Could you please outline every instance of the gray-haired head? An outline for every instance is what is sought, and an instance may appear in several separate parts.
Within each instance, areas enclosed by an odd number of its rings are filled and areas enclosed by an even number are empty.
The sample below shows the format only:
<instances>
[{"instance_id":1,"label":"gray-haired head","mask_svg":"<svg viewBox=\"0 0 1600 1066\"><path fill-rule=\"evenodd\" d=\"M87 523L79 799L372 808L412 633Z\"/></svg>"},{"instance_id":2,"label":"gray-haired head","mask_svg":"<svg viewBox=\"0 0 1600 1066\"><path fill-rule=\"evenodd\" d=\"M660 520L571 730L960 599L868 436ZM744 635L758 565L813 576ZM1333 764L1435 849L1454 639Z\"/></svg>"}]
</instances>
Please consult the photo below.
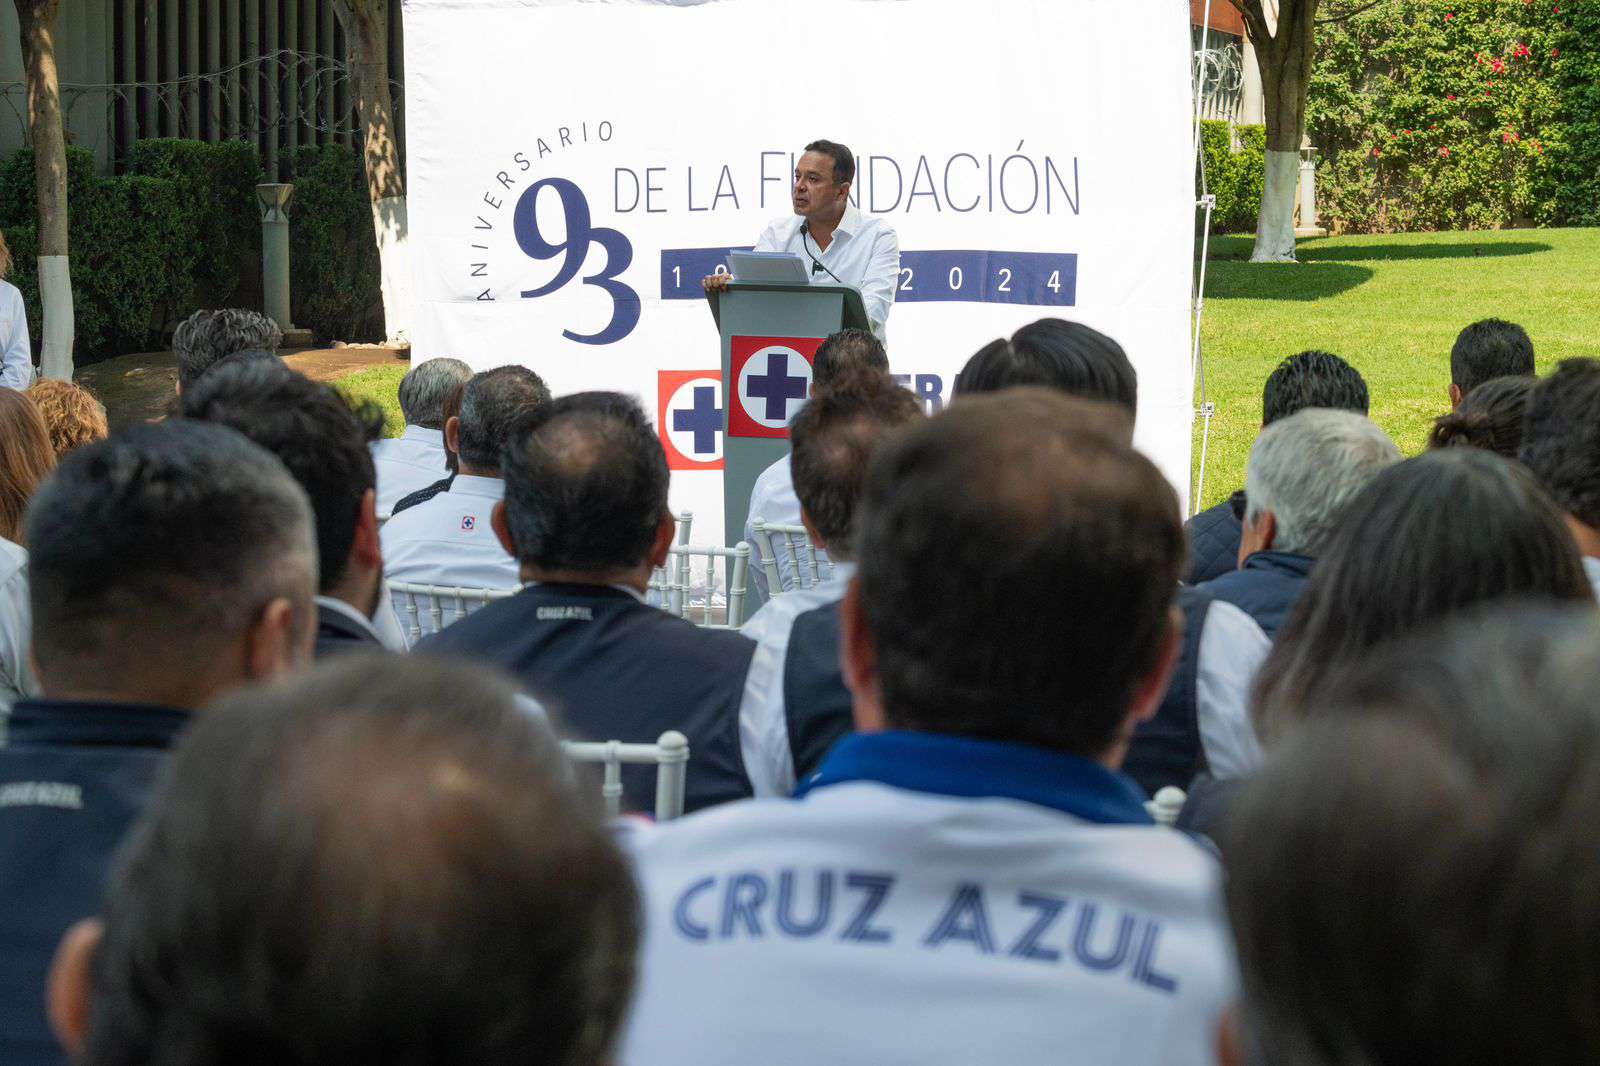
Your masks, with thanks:
<instances>
[{"instance_id":1,"label":"gray-haired head","mask_svg":"<svg viewBox=\"0 0 1600 1066\"><path fill-rule=\"evenodd\" d=\"M318 577L317 552L311 508L305 492L277 458L232 429L185 419L171 419L161 424L133 426L70 453L34 497L27 518L34 656L45 693L92 692L129 699L155 692L197 693L202 700L240 670L238 645L279 599L290 604L290 638L297 641L310 626Z\"/></svg>"},{"instance_id":2,"label":"gray-haired head","mask_svg":"<svg viewBox=\"0 0 1600 1066\"><path fill-rule=\"evenodd\" d=\"M282 342L282 333L274 320L256 311L240 308L195 311L176 328L172 342L178 365L178 378L180 390L227 356L247 350L275 352Z\"/></svg>"},{"instance_id":3,"label":"gray-haired head","mask_svg":"<svg viewBox=\"0 0 1600 1066\"><path fill-rule=\"evenodd\" d=\"M533 408L550 402L551 394L543 380L533 371L522 366L508 365L481 372L471 377L464 387L459 417L458 454L462 464L489 475L498 477L502 462L502 452L519 420Z\"/></svg>"},{"instance_id":4,"label":"gray-haired head","mask_svg":"<svg viewBox=\"0 0 1600 1066\"><path fill-rule=\"evenodd\" d=\"M412 367L404 376L399 384L398 396L404 420L407 424L435 430L443 428L445 402L453 389L471 378L472 372L469 366L461 360L447 357L435 357Z\"/></svg>"},{"instance_id":5,"label":"gray-haired head","mask_svg":"<svg viewBox=\"0 0 1600 1066\"><path fill-rule=\"evenodd\" d=\"M1401 453L1392 440L1370 419L1354 412L1318 408L1308 409L1276 421L1261 432L1251 450L1246 476L1247 519L1254 523L1269 511L1274 516L1275 534L1272 545L1275 550L1316 557L1336 526L1347 502L1383 469L1401 460Z\"/></svg>"}]
</instances>

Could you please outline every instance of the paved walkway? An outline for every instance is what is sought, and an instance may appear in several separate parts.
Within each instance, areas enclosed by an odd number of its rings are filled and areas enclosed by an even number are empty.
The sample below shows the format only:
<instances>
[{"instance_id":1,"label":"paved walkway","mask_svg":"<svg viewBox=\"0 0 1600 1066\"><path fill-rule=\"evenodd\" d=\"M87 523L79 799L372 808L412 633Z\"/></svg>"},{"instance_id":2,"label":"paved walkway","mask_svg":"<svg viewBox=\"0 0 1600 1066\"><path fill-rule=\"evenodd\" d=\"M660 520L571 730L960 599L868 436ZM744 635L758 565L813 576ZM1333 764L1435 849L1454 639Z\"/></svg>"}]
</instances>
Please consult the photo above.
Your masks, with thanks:
<instances>
[{"instance_id":1,"label":"paved walkway","mask_svg":"<svg viewBox=\"0 0 1600 1066\"><path fill-rule=\"evenodd\" d=\"M90 389L106 406L109 424L114 428L159 417L165 414L174 395L177 375L175 353L165 351L132 354L93 364L77 371L76 380ZM316 380L332 380L369 367L409 363L409 350L377 345L351 345L338 348L287 349L284 353L285 361L296 370Z\"/></svg>"}]
</instances>

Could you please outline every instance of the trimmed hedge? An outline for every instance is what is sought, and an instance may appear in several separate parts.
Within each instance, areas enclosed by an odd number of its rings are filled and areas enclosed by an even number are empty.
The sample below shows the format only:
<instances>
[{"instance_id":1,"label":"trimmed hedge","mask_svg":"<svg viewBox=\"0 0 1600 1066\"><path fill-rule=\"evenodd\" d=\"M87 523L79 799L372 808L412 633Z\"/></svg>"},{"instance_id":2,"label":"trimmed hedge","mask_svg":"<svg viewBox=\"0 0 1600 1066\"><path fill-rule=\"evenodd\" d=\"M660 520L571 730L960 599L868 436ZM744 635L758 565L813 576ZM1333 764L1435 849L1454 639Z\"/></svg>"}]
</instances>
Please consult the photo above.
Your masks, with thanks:
<instances>
[{"instance_id":1,"label":"trimmed hedge","mask_svg":"<svg viewBox=\"0 0 1600 1066\"><path fill-rule=\"evenodd\" d=\"M1600 3L1591 0L1388 0L1354 17L1319 27L1318 58L1311 88L1307 123L1312 141L1324 154L1319 166L1319 214L1338 233L1600 223Z\"/></svg>"},{"instance_id":2,"label":"trimmed hedge","mask_svg":"<svg viewBox=\"0 0 1600 1066\"><path fill-rule=\"evenodd\" d=\"M234 305L259 306L260 220L253 189L261 174L256 147L243 141L215 143L163 139L138 142L131 153L129 175L98 177L91 152L68 146L69 249L74 290L75 362L82 365L123 353L162 347L176 323L197 308ZM296 191L291 211L291 267L296 323L321 336L351 340L382 339L383 320L377 256L360 157L350 148L332 145L301 148L294 158ZM10 279L23 293L37 350L43 316L38 297L34 164L31 149L22 149L0 165L0 225L14 254Z\"/></svg>"},{"instance_id":3,"label":"trimmed hedge","mask_svg":"<svg viewBox=\"0 0 1600 1066\"><path fill-rule=\"evenodd\" d=\"M1212 218L1212 228L1215 233L1254 232L1264 183L1265 127L1258 125L1243 125L1231 128L1224 121L1206 121L1201 124L1202 151L1205 163L1205 188L1218 197ZM1197 191L1201 184L1197 174Z\"/></svg>"}]
</instances>

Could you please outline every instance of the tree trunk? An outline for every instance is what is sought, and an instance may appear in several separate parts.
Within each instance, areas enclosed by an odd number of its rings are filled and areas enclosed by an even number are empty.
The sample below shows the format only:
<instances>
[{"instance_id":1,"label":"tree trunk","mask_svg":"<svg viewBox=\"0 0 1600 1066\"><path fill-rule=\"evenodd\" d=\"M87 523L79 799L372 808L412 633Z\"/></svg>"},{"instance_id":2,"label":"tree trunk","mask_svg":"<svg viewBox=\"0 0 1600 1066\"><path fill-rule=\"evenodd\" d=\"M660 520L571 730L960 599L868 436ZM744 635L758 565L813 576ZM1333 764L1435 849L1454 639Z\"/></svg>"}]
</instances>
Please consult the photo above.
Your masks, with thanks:
<instances>
[{"instance_id":1,"label":"tree trunk","mask_svg":"<svg viewBox=\"0 0 1600 1066\"><path fill-rule=\"evenodd\" d=\"M1266 170L1252 262L1293 262L1295 258L1294 213L1299 181L1299 154L1304 135L1307 99L1314 58L1314 26L1319 0L1280 0L1276 25L1271 27L1259 0L1233 0L1244 15L1257 57L1262 84L1266 130Z\"/></svg>"},{"instance_id":2,"label":"tree trunk","mask_svg":"<svg viewBox=\"0 0 1600 1066\"><path fill-rule=\"evenodd\" d=\"M397 144L388 66L388 0L335 0L335 10L345 30L347 57L364 137L363 154L377 247L379 251L386 337L393 342L404 341L409 333L412 288L408 247L407 204Z\"/></svg>"},{"instance_id":3,"label":"tree trunk","mask_svg":"<svg viewBox=\"0 0 1600 1066\"><path fill-rule=\"evenodd\" d=\"M55 53L55 23L60 0L16 0L26 75L30 140L34 149L39 242L38 275L44 318L40 370L45 377L71 380L73 372L74 316L68 253L68 211L65 143Z\"/></svg>"}]
</instances>

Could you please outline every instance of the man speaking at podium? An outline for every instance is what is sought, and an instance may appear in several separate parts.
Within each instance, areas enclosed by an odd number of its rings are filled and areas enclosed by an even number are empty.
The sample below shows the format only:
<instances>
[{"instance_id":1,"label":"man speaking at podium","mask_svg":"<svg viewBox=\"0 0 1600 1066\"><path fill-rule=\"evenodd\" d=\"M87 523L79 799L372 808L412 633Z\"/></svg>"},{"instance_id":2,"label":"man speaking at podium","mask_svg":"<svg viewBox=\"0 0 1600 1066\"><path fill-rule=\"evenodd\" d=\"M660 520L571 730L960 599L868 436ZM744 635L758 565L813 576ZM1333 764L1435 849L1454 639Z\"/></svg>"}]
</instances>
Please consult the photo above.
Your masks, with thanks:
<instances>
[{"instance_id":1,"label":"man speaking at podium","mask_svg":"<svg viewBox=\"0 0 1600 1066\"><path fill-rule=\"evenodd\" d=\"M824 139L809 143L796 166L792 197L794 216L772 221L753 248L758 252L788 252L799 256L809 267L811 284L842 284L859 290L872 331L882 341L899 274L899 246L896 231L881 219L867 217L848 201L849 189L855 175L855 160L848 147ZM726 274L707 276L702 282L707 291L723 289L731 279Z\"/></svg>"}]
</instances>

